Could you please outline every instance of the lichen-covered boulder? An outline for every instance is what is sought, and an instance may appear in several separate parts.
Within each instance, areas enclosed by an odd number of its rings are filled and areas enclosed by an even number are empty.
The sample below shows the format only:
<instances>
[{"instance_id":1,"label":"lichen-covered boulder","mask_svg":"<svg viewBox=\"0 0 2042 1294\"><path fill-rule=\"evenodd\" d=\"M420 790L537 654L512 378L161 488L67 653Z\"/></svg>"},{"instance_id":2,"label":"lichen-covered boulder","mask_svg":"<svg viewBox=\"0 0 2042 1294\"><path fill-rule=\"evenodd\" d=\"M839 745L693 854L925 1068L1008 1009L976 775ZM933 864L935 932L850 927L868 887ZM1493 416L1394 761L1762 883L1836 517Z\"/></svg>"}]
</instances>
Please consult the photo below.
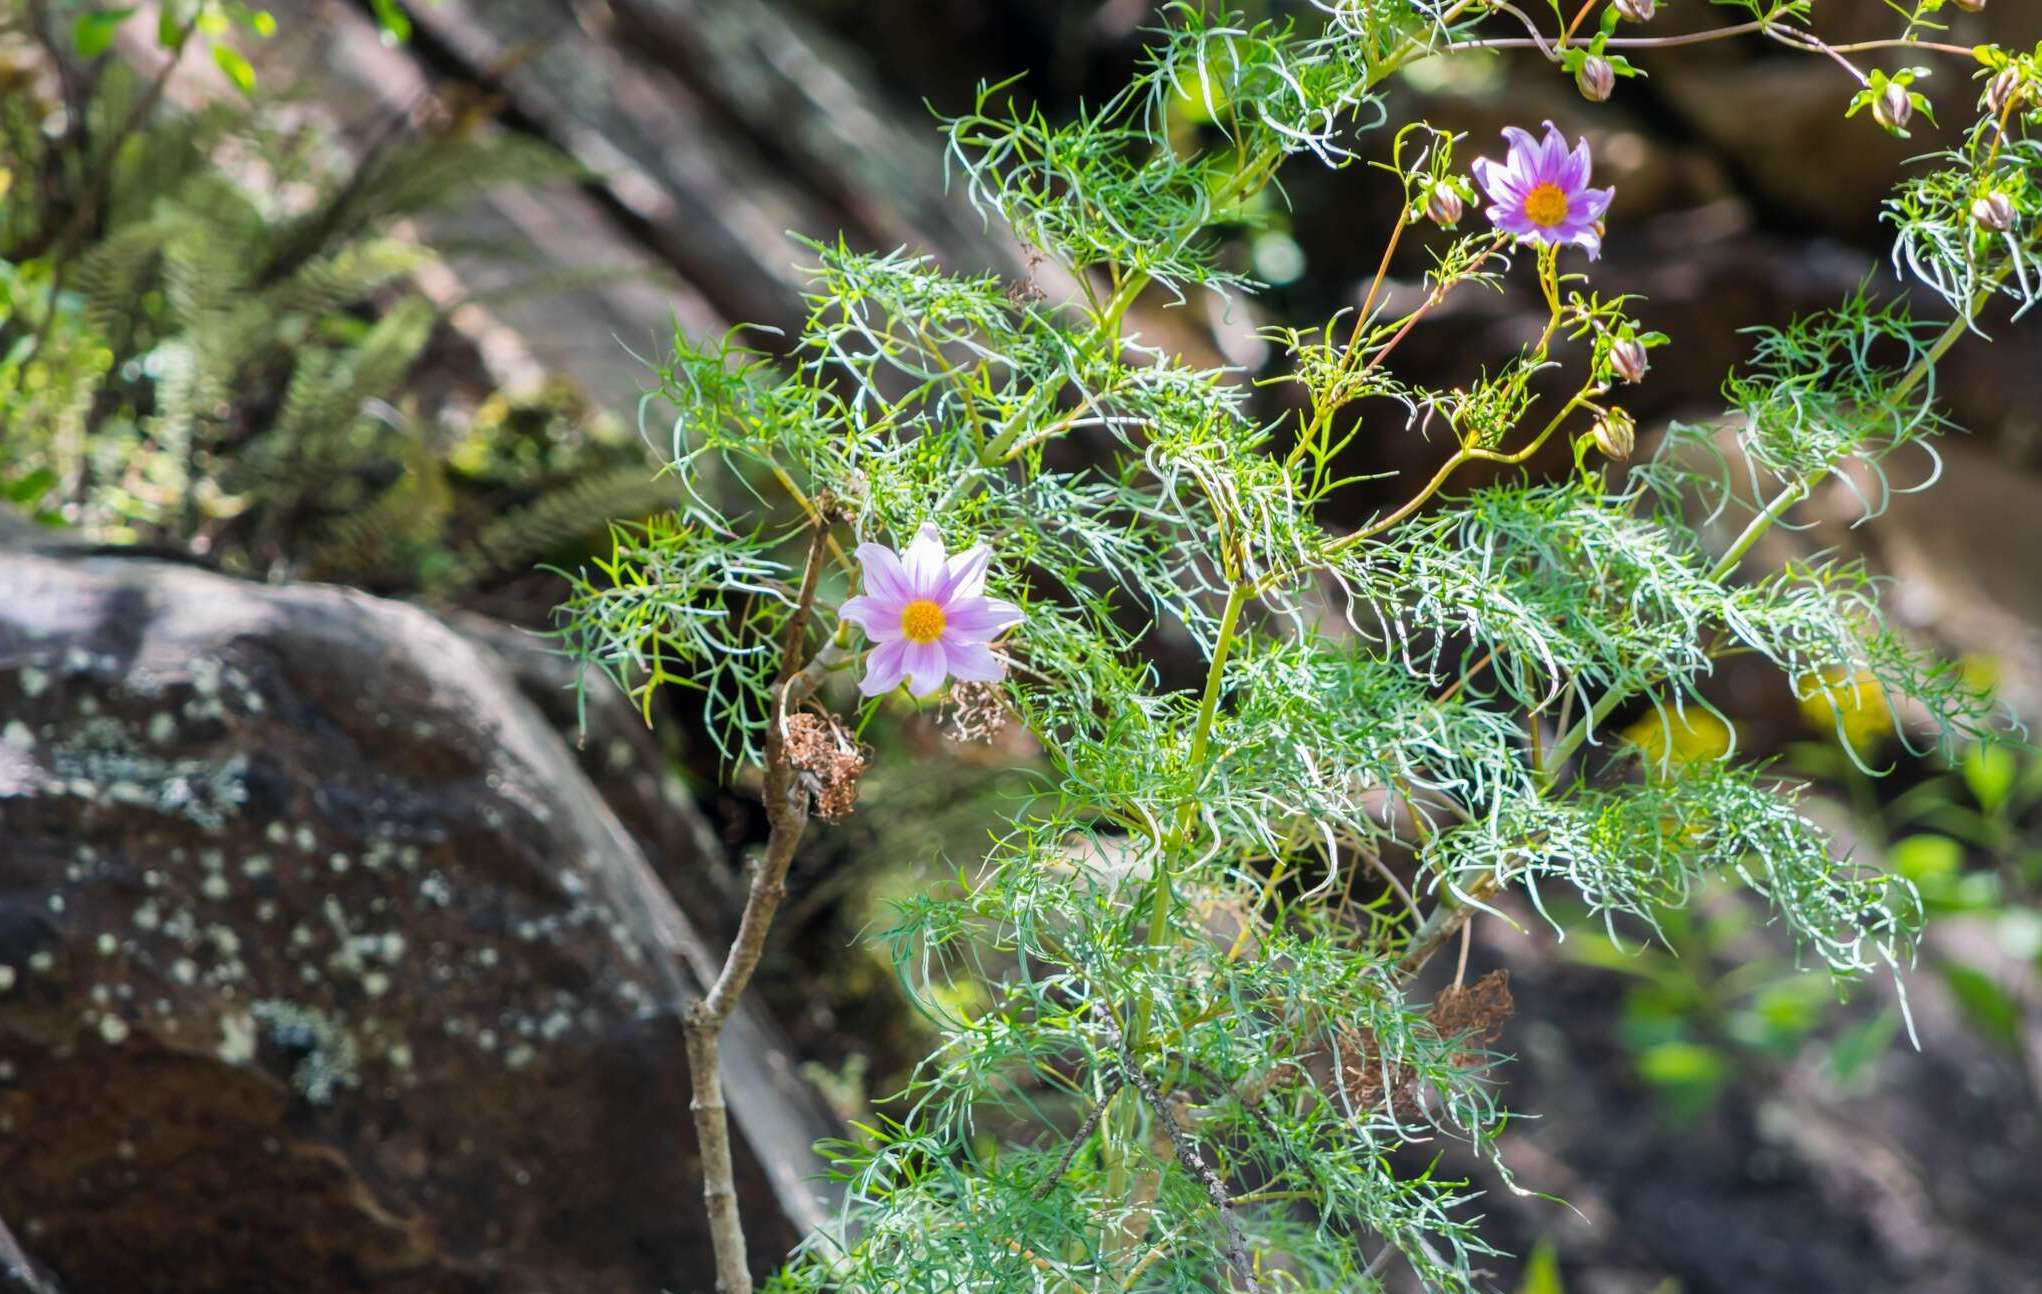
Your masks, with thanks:
<instances>
[{"instance_id":1,"label":"lichen-covered boulder","mask_svg":"<svg viewBox=\"0 0 2042 1294\"><path fill-rule=\"evenodd\" d=\"M706 1254L678 1013L715 956L497 655L417 609L334 588L253 585L177 563L0 545L0 1216L67 1289L176 1291L649 1291L695 1288ZM726 1078L745 1156L739 1190L763 1261L824 1216L808 1145L829 1126L770 1029L741 1013L726 1044ZM665 869L678 886L702 858Z\"/></svg>"}]
</instances>

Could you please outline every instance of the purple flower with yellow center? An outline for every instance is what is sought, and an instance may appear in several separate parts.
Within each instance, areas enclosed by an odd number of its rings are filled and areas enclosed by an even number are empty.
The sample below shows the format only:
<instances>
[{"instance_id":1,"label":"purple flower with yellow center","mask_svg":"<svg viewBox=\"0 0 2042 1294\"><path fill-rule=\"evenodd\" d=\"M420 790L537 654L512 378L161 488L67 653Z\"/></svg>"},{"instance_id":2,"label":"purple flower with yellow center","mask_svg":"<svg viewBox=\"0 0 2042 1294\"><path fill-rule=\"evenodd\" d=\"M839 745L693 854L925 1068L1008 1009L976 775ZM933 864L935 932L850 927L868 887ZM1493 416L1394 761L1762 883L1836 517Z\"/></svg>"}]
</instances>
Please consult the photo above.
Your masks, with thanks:
<instances>
[{"instance_id":1,"label":"purple flower with yellow center","mask_svg":"<svg viewBox=\"0 0 2042 1294\"><path fill-rule=\"evenodd\" d=\"M1511 147L1502 165L1481 157L1473 163L1473 174L1493 203L1485 213L1497 229L1520 238L1557 246L1570 244L1584 247L1592 261L1599 257L1603 219L1615 189L1590 189L1591 159L1586 139L1579 141L1570 152L1559 129L1546 121L1544 140L1536 140L1522 128L1506 127L1503 132Z\"/></svg>"},{"instance_id":2,"label":"purple flower with yellow center","mask_svg":"<svg viewBox=\"0 0 2042 1294\"><path fill-rule=\"evenodd\" d=\"M861 563L864 592L845 601L839 614L859 626L874 644L859 690L868 697L887 693L907 679L911 694L922 698L936 691L948 676L967 682L995 682L1004 676L1005 664L988 646L994 636L1025 618L1017 605L983 595L990 550L982 544L951 558L935 525L924 523L903 554L877 543L864 543L855 550Z\"/></svg>"}]
</instances>

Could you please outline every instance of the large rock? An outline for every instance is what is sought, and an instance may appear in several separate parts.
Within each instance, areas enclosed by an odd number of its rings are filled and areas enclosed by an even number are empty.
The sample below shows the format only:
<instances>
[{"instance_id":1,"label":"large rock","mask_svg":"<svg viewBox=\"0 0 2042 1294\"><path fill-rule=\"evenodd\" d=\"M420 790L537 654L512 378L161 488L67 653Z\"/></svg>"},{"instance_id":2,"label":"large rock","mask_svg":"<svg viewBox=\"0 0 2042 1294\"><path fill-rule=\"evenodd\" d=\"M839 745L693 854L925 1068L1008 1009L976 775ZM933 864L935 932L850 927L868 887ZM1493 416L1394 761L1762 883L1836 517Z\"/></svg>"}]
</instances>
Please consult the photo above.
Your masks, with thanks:
<instances>
[{"instance_id":1,"label":"large rock","mask_svg":"<svg viewBox=\"0 0 2042 1294\"><path fill-rule=\"evenodd\" d=\"M255 586L175 563L22 548L0 548L0 1209L25 1249L74 1291L646 1291L695 1288L706 1255L678 1011L715 958L495 653L416 609L333 588ZM740 1190L762 1264L825 1216L807 1146L830 1127L771 1030L741 1013L724 1051L743 1156Z\"/></svg>"}]
</instances>

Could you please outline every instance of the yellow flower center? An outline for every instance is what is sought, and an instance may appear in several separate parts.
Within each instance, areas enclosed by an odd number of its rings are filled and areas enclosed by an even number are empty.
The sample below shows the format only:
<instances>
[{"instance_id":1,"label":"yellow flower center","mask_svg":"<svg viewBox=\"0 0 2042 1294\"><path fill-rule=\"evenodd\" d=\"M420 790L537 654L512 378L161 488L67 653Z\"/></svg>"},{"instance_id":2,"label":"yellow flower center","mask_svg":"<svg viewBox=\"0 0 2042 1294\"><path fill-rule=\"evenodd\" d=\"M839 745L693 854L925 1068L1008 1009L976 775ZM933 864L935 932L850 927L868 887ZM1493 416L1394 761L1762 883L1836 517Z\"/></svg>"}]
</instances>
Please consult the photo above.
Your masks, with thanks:
<instances>
[{"instance_id":1,"label":"yellow flower center","mask_svg":"<svg viewBox=\"0 0 2042 1294\"><path fill-rule=\"evenodd\" d=\"M1524 215L1528 220L1542 227L1552 227L1563 223L1568 215L1569 205L1567 197L1560 187L1550 182L1538 186L1529 193L1524 204Z\"/></svg>"},{"instance_id":2,"label":"yellow flower center","mask_svg":"<svg viewBox=\"0 0 2042 1294\"><path fill-rule=\"evenodd\" d=\"M912 643L923 644L935 642L941 637L946 625L944 610L936 602L926 599L919 599L910 602L902 608L900 623L903 637Z\"/></svg>"}]
</instances>

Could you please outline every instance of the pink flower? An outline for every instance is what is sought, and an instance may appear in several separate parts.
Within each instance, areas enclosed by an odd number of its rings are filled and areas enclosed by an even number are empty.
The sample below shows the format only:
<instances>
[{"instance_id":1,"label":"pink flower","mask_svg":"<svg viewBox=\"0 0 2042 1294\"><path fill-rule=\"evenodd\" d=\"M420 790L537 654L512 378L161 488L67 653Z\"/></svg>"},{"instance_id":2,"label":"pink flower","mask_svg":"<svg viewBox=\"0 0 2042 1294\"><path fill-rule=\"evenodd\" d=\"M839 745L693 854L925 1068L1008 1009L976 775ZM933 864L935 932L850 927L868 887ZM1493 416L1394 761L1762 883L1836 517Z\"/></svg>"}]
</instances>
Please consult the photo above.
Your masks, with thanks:
<instances>
[{"instance_id":1,"label":"pink flower","mask_svg":"<svg viewBox=\"0 0 2042 1294\"><path fill-rule=\"evenodd\" d=\"M864 592L845 601L840 612L874 643L859 690L868 697L887 693L907 678L910 692L919 698L932 694L950 675L967 682L992 682L1004 677L1005 664L987 645L994 636L1025 618L1015 604L983 596L990 551L984 544L949 558L937 527L925 522L903 555L875 542L858 546Z\"/></svg>"},{"instance_id":2,"label":"pink flower","mask_svg":"<svg viewBox=\"0 0 2042 1294\"><path fill-rule=\"evenodd\" d=\"M1591 158L1585 138L1570 151L1558 128L1546 121L1544 140L1535 140L1525 130L1507 126L1502 133L1511 142L1506 161L1500 165L1482 157L1473 162L1473 174L1493 203L1485 214L1498 229L1515 236L1552 245L1577 245L1586 249L1591 260L1599 258L1603 219L1615 189L1589 189Z\"/></svg>"}]
</instances>

